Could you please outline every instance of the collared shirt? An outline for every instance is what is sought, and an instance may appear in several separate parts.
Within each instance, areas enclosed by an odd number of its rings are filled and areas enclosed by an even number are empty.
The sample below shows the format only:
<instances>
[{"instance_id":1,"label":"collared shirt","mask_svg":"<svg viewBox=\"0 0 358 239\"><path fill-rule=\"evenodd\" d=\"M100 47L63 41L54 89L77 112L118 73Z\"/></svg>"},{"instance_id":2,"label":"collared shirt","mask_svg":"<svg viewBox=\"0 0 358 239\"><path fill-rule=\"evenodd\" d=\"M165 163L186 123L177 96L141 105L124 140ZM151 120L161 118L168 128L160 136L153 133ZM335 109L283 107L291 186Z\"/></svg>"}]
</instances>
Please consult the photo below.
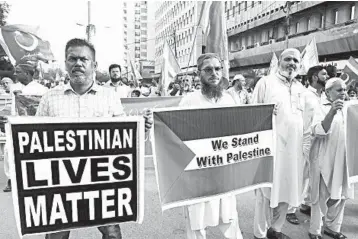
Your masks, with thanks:
<instances>
[{"instance_id":1,"label":"collared shirt","mask_svg":"<svg viewBox=\"0 0 358 239\"><path fill-rule=\"evenodd\" d=\"M86 93L82 95L77 94L73 89L70 84L67 84L62 86L58 86L48 91L41 99L36 115L39 116L62 117L101 117L124 116L125 114L120 99L113 90L100 86L94 83Z\"/></svg>"},{"instance_id":2,"label":"collared shirt","mask_svg":"<svg viewBox=\"0 0 358 239\"><path fill-rule=\"evenodd\" d=\"M236 104L241 105L246 104L250 104L251 102L251 100L249 94L246 89L243 89L238 91L234 88L236 87L231 87L231 88L227 90L227 94L228 92L234 99L236 103Z\"/></svg>"},{"instance_id":3,"label":"collared shirt","mask_svg":"<svg viewBox=\"0 0 358 239\"><path fill-rule=\"evenodd\" d=\"M113 89L120 98L126 98L130 97L131 91L132 91L130 87L124 84L120 81L119 81L117 85L113 84L114 83L110 80L103 85L103 86L109 88Z\"/></svg>"},{"instance_id":4,"label":"collared shirt","mask_svg":"<svg viewBox=\"0 0 358 239\"><path fill-rule=\"evenodd\" d=\"M45 94L49 89L48 88L33 80L28 84L26 85L21 89L23 95L40 95L40 96Z\"/></svg>"}]
</instances>

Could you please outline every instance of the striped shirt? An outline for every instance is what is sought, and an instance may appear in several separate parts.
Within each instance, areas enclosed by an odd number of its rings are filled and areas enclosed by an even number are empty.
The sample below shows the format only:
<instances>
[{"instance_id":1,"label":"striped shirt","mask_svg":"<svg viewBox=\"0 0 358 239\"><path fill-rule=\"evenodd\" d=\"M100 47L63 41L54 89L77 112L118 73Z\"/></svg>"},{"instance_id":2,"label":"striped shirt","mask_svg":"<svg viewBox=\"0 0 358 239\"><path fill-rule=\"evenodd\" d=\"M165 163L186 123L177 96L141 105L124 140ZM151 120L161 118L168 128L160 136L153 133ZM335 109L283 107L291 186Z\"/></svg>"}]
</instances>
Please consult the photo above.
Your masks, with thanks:
<instances>
[{"instance_id":1,"label":"striped shirt","mask_svg":"<svg viewBox=\"0 0 358 239\"><path fill-rule=\"evenodd\" d=\"M73 89L69 83L68 84L56 87L48 91L42 98L37 110L36 116L65 117L77 117L81 118L86 117L102 117L125 116L122 104L120 99L113 90L98 85L94 83L86 93L82 95L77 94Z\"/></svg>"}]
</instances>

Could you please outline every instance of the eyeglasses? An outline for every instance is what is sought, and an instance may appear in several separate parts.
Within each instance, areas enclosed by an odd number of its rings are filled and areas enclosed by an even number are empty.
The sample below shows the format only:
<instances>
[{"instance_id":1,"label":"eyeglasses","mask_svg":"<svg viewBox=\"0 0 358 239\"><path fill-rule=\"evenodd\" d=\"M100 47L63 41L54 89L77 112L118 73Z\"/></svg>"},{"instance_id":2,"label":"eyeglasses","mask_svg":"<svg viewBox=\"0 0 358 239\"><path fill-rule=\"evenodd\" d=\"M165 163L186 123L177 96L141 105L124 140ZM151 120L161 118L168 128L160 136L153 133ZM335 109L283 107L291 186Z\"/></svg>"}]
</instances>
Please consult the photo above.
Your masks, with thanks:
<instances>
[{"instance_id":1,"label":"eyeglasses","mask_svg":"<svg viewBox=\"0 0 358 239\"><path fill-rule=\"evenodd\" d=\"M215 71L214 70L217 72L221 72L223 68L224 67L216 67L212 68L206 68L202 69L202 70L206 72L204 73L211 74Z\"/></svg>"}]
</instances>

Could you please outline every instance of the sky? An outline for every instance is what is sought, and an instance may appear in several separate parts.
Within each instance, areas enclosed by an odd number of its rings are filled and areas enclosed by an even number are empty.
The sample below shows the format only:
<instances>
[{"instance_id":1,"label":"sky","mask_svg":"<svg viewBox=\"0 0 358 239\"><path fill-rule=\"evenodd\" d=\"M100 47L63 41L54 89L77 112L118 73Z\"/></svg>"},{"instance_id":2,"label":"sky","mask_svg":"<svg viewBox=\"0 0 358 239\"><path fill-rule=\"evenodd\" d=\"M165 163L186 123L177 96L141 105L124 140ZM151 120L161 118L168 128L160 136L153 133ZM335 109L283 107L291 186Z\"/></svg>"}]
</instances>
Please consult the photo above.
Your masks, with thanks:
<instances>
[{"instance_id":1,"label":"sky","mask_svg":"<svg viewBox=\"0 0 358 239\"><path fill-rule=\"evenodd\" d=\"M7 24L22 24L40 26L40 37L50 42L51 48L56 60L62 67L64 64L64 50L67 41L74 37L86 38L86 27L88 20L88 13L87 0L7 0L11 7L7 20ZM123 41L122 36L123 28L122 23L123 13L122 6L124 1L114 0L91 0L91 22L96 25L96 36L93 42L96 49L96 59L100 70L107 70L109 65L113 63L123 64ZM82 26L76 25L81 24Z\"/></svg>"}]
</instances>

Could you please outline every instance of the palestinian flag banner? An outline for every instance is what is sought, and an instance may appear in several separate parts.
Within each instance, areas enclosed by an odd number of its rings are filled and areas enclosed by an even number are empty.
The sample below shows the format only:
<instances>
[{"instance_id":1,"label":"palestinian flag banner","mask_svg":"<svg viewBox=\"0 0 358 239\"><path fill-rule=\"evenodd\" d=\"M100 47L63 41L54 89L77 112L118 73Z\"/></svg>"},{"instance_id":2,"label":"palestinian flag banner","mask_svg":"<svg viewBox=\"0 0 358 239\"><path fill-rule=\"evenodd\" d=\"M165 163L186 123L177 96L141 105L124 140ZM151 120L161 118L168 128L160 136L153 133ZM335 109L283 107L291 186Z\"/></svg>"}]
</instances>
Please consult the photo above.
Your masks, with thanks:
<instances>
[{"instance_id":1,"label":"palestinian flag banner","mask_svg":"<svg viewBox=\"0 0 358 239\"><path fill-rule=\"evenodd\" d=\"M163 210L207 201L230 194L237 194L263 187L271 187L273 179L273 173L275 149L275 133L273 119L273 111L274 105L258 105L212 108L191 109L185 108L177 108L154 110L154 142L155 151L153 156L155 165L161 203Z\"/></svg>"}]
</instances>

